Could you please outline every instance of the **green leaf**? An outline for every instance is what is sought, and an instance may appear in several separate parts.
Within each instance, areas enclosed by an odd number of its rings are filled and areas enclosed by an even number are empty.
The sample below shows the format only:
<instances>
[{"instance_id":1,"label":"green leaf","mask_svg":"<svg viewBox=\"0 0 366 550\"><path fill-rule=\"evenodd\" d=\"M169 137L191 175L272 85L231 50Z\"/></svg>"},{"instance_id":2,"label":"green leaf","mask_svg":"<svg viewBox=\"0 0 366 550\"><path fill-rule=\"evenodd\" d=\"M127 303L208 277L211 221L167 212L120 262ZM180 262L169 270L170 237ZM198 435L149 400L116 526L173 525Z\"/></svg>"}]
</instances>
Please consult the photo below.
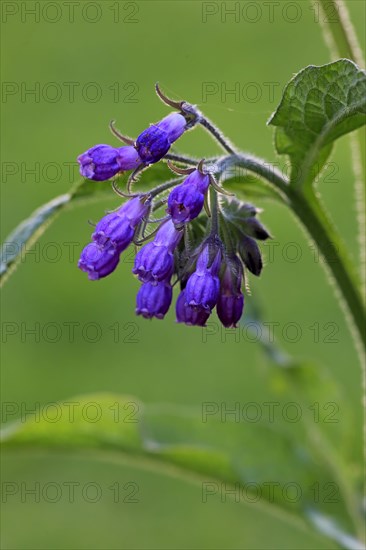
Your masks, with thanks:
<instances>
[{"instance_id":1,"label":"green leaf","mask_svg":"<svg viewBox=\"0 0 366 550\"><path fill-rule=\"evenodd\" d=\"M289 83L285 89L280 105L267 123L276 126L275 139L277 153L289 155L292 164L291 183L298 186L311 183L324 165L331 151L333 142L339 137L352 131L365 124L366 120L366 73L358 68L353 62L346 59L342 59L335 62L321 66L309 66L298 73Z\"/></svg>"},{"instance_id":2,"label":"green leaf","mask_svg":"<svg viewBox=\"0 0 366 550\"><path fill-rule=\"evenodd\" d=\"M84 179L74 185L69 193L56 197L33 212L30 217L20 223L6 238L0 250L0 280L2 285L12 273L18 264L22 254L30 249L54 220L57 215L71 206L83 204L87 202L102 200L108 198L117 198L108 182L98 182ZM171 173L166 164L159 163L146 170L135 185L134 190L140 191L148 189L171 177ZM129 174L124 174L116 179L117 186L124 188Z\"/></svg>"},{"instance_id":3,"label":"green leaf","mask_svg":"<svg viewBox=\"0 0 366 550\"><path fill-rule=\"evenodd\" d=\"M256 217L257 213L261 211L251 204L240 201L236 198L232 197L225 197L220 201L224 207L221 211L220 218L220 236L225 244L230 255L238 253L243 262L248 270L255 275L259 276L263 266L260 249L256 241L257 239L262 241L270 238L270 234L264 226Z\"/></svg>"},{"instance_id":4,"label":"green leaf","mask_svg":"<svg viewBox=\"0 0 366 550\"><path fill-rule=\"evenodd\" d=\"M105 393L77 396L59 404L58 422L47 422L47 415L37 414L5 425L1 432L2 447L24 452L27 448L60 451L85 451L87 455L149 468L200 483L203 498L225 498L231 490L236 501L261 507L304 529L315 529L344 548L361 548L361 544L351 534L361 506L355 487L362 487L362 466L358 467L358 475L349 476L344 465L355 459L352 455L352 408L346 406L341 390L337 387L329 373L315 366L295 361L278 347L260 320L261 310L250 297L247 301L246 329L261 335L260 342L268 359L264 376L263 400L276 405L282 413L273 420L262 414L258 421L252 422L242 415L225 414L225 408L232 409L229 403L202 403L200 408L161 404L145 405L136 397ZM338 404L341 422L336 424L324 422L332 411L321 409L324 401ZM283 406L288 404L295 405L302 411L296 422L283 421ZM295 499L291 487L296 489ZM321 406L314 409L314 403Z\"/></svg>"},{"instance_id":5,"label":"green leaf","mask_svg":"<svg viewBox=\"0 0 366 550\"><path fill-rule=\"evenodd\" d=\"M304 427L306 432L309 428L313 432L321 428L322 432L321 440L316 449L331 461L336 454L341 455L347 463L355 460L355 447L359 446L361 454L357 457L362 463L362 445L358 445L358 436L353 428L355 421L353 408L348 405L343 388L338 385L331 373L326 367L317 365L302 359L296 359L279 346L267 324L262 321L263 316L262 309L258 302L258 298L248 296L246 300L246 315L242 318L241 325L246 329L252 332L267 359L268 371L265 378L271 392L277 396L281 395L287 400L296 399L307 413L307 418L302 417L303 422L299 427ZM326 440L335 447L333 453L326 453L320 448L327 445ZM361 476L361 467L357 474ZM361 484L361 477L356 481Z\"/></svg>"},{"instance_id":6,"label":"green leaf","mask_svg":"<svg viewBox=\"0 0 366 550\"><path fill-rule=\"evenodd\" d=\"M348 511L348 517L352 519L355 531L362 541L364 534L364 520L362 511L363 463L363 451L359 436L355 429L355 408L350 407L343 388L337 384L330 370L307 361L295 359L277 344L272 333L262 320L262 312L257 300L249 296L246 302L246 316L241 322L246 331L252 332L267 357L267 370L264 377L266 386L272 397L274 402L287 404L291 403L300 411L301 421L294 424L285 422L281 428L290 437L294 437L293 428L295 427L296 438L302 440L308 449L312 449L319 461L325 465L334 480ZM333 522L335 514L339 513L333 505L333 521L326 510L319 511L310 506L305 512L315 527L338 542L342 548L362 548L362 543L356 540L351 540L344 530L344 516L342 512L339 516L339 525ZM347 531L353 530L348 524ZM338 527L343 524L343 531Z\"/></svg>"},{"instance_id":7,"label":"green leaf","mask_svg":"<svg viewBox=\"0 0 366 550\"><path fill-rule=\"evenodd\" d=\"M57 197L34 211L29 218L20 223L8 236L2 245L0 253L0 271L1 283L3 284L7 278L13 271L20 259L22 250L26 247L29 248L34 244L61 210L71 201L72 197L71 192Z\"/></svg>"},{"instance_id":8,"label":"green leaf","mask_svg":"<svg viewBox=\"0 0 366 550\"><path fill-rule=\"evenodd\" d=\"M250 218L254 218L261 210L256 207L250 203L246 203L239 200L235 197L221 197L221 203L224 207L224 214L227 221L240 227L243 223L245 224L246 220Z\"/></svg>"},{"instance_id":9,"label":"green leaf","mask_svg":"<svg viewBox=\"0 0 366 550\"><path fill-rule=\"evenodd\" d=\"M16 450L40 448L45 450L78 451L95 452L106 459L120 457L121 462L128 460L137 466L157 467L163 472L171 472L200 481L203 496L208 499L234 488L234 498L249 503L254 501L283 514L290 521L299 522L304 528L304 518L309 508L320 515L325 507L323 503L315 503L312 486L333 481L325 465L320 463L311 447L306 447L301 440L295 440L272 424L236 421L229 415L224 423L216 410L219 404L204 404L202 410L168 405L144 405L134 397L103 393L75 397L59 403L59 422L47 422L47 416L40 414L5 426L1 433L2 447ZM294 487L301 492L301 498L294 497L293 491L284 492L284 487ZM343 510L343 503L328 507L334 517L335 511Z\"/></svg>"}]
</instances>

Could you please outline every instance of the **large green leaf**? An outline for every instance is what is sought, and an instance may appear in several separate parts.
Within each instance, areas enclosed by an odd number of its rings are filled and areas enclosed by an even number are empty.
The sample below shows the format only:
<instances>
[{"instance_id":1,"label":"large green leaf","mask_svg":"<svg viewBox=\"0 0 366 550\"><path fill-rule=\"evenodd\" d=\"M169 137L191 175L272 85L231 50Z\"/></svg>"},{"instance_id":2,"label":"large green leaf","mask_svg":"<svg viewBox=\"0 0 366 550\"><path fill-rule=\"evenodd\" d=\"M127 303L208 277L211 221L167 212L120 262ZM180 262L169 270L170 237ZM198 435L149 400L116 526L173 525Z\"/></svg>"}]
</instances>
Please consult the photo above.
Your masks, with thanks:
<instances>
[{"instance_id":1,"label":"large green leaf","mask_svg":"<svg viewBox=\"0 0 366 550\"><path fill-rule=\"evenodd\" d=\"M358 68L353 62L346 59L342 59L335 62L321 66L309 66L298 73L289 83L285 89L280 105L270 119L268 124L276 126L275 139L277 153L289 155L292 163L291 183L298 186L304 184L311 183L324 164L331 151L333 142L338 138L365 124L366 118L366 73Z\"/></svg>"},{"instance_id":2,"label":"large green leaf","mask_svg":"<svg viewBox=\"0 0 366 550\"><path fill-rule=\"evenodd\" d=\"M83 179L72 187L69 193L56 197L36 210L25 220L20 223L6 238L1 248L0 255L0 275L1 285L5 282L8 277L16 267L22 256L23 251L27 251L40 237L61 211L69 207L87 202L99 200L107 198L117 198L108 182L97 182L86 179ZM146 190L170 178L171 173L166 164L160 163L151 167L143 173L140 180L136 184L136 188ZM122 189L126 183L128 175L125 174L117 178L116 182Z\"/></svg>"},{"instance_id":3,"label":"large green leaf","mask_svg":"<svg viewBox=\"0 0 366 550\"><path fill-rule=\"evenodd\" d=\"M202 498L231 498L246 504L261 506L304 529L314 528L344 548L362 548L351 533L359 531L361 499L356 489L362 485L362 468L353 453L352 427L354 422L351 408L346 406L343 392L335 383L330 374L316 366L294 360L277 345L260 320L261 311L254 299L247 299L247 317L242 328L261 335L259 341L266 354L263 394L263 403L257 403L262 411L258 420L250 421L251 413L244 414L242 404L239 411L229 403L202 403L199 408L162 404L145 405L136 397L107 393L77 396L58 404L58 422L49 422L46 414L36 414L5 425L1 431L2 447L15 451L37 448L47 451L86 451L88 455L107 460L116 460L184 477L201 484ZM276 416L263 414L264 405L275 404ZM329 403L338 405L338 412L323 406ZM301 414L294 423L292 414L296 408ZM340 410L341 422L330 422ZM291 408L288 419L282 412ZM346 470L350 463L352 472Z\"/></svg>"},{"instance_id":4,"label":"large green leaf","mask_svg":"<svg viewBox=\"0 0 366 550\"><path fill-rule=\"evenodd\" d=\"M228 415L224 422L220 414L212 414L212 403L201 409L193 409L171 405L144 405L134 397L103 393L74 397L58 404L58 422L49 422L45 413L6 425L1 433L2 447L20 451L27 448L60 451L85 451L107 459L126 461L190 478L201 484L203 499L218 498L224 499L233 498L237 501L263 506L305 529L310 512L318 520L326 514L343 518L347 516L344 502L336 500L329 504L314 498L314 487L323 488L327 483L337 488L337 483L327 464L321 461L311 445L305 445L301 438L294 439L274 424L260 422L252 423L242 420L238 421Z\"/></svg>"}]
</instances>

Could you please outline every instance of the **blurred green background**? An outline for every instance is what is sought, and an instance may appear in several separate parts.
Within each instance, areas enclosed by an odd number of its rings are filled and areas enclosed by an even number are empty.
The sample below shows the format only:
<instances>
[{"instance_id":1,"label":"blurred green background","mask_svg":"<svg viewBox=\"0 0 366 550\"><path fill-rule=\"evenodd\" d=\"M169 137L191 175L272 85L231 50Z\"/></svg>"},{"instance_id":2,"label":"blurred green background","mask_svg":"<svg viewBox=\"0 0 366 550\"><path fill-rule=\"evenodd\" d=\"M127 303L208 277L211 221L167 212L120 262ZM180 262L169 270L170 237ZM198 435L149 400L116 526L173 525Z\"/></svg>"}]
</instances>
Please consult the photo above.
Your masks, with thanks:
<instances>
[{"instance_id":1,"label":"blurred green background","mask_svg":"<svg viewBox=\"0 0 366 550\"><path fill-rule=\"evenodd\" d=\"M107 127L112 117L126 134L134 136L168 112L153 93L156 80L167 94L196 103L240 148L277 162L273 147L273 134L266 122L280 100L282 88L297 71L310 64L323 64L331 60L309 2L225 2L165 1L107 2L76 2L73 18L65 2L2 2L2 232L3 238L36 207L71 188L68 163L74 163L76 156L95 143L115 143ZM55 221L5 287L2 298L2 324L16 323L17 333L12 336L3 331L2 401L35 406L89 392L112 391L134 395L148 403L161 402L201 407L202 402L210 401L228 404L271 400L267 377L268 367L260 349L242 333L236 343L233 336L219 330L205 339L201 330L176 325L172 310L163 322L150 322L134 317L134 302L139 283L130 274L131 255L110 278L93 284L76 268L77 256L92 232L87 220L96 220L117 202L111 193L111 199L70 210ZM65 497L56 503L10 497L2 512L2 547L6 549L133 548L137 549L184 548L332 548L331 543L321 546L318 537L302 532L253 505L244 506L212 498L203 504L200 487L153 473L66 455L5 452L2 461L2 480L28 484L54 482L99 483L104 494L98 503L85 502L79 495L72 504ZM264 201L262 218L278 243L271 262L268 245L262 247L268 263L259 280L250 279L251 292L260 300L268 322L277 323L274 334L289 353L327 365L354 409L354 434L357 439L361 423L359 368L346 318L302 230L285 208ZM347 136L337 143L332 159L336 173L321 183L323 199L358 262L352 167ZM218 153L217 145L199 129L181 138L178 150L200 157ZM131 480L139 485L139 504L114 503L109 487L116 482L123 484ZM364 48L365 2L346 2ZM287 322L298 323L302 336L294 343L285 333ZM295 242L302 255L295 263L286 258L286 244ZM53 329L44 337L42 331L51 322L62 332L59 340L52 344ZM83 337L88 323L98 323L99 336L93 344L93 328ZM41 331L40 341L25 331L38 323ZM73 342L69 339L66 323L77 323ZM240 4L238 20L224 12ZM204 95L206 83L213 83L214 94ZM120 337L115 343L113 327L120 326ZM326 341L334 326L336 342ZM224 92L235 88L240 90L240 97ZM319 338L314 338L314 323L319 323ZM132 322L135 342L128 342ZM203 17L207 8L218 13ZM25 93L34 87L36 95Z\"/></svg>"}]
</instances>

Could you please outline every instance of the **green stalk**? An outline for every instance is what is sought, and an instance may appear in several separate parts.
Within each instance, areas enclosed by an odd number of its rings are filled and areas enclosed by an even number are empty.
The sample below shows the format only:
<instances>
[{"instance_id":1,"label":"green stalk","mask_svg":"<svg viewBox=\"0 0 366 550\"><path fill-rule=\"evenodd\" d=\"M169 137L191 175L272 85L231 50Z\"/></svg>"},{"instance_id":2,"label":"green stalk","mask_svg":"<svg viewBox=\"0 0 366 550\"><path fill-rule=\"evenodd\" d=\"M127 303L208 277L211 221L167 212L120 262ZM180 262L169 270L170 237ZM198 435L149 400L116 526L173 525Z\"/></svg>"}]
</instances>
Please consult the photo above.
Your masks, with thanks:
<instances>
[{"instance_id":1,"label":"green stalk","mask_svg":"<svg viewBox=\"0 0 366 550\"><path fill-rule=\"evenodd\" d=\"M319 21L322 27L325 36L325 40L329 48L334 59L341 58L346 58L352 60L361 67L364 65L361 47L360 47L355 30L351 22L345 3L341 0L317 0L316 4L320 6Z\"/></svg>"},{"instance_id":2,"label":"green stalk","mask_svg":"<svg viewBox=\"0 0 366 550\"><path fill-rule=\"evenodd\" d=\"M347 8L343 0L320 0L318 5L320 6L321 10L319 21L323 31L325 41L329 48L332 60L336 60L339 58L347 58L353 61L361 68L365 66L365 61L363 56L361 47L358 41L357 35L350 19ZM364 151L365 139L365 132L361 129L357 131L357 135L359 142L360 152ZM366 167L365 155L361 155L357 162L362 164L362 169L364 175Z\"/></svg>"},{"instance_id":3,"label":"green stalk","mask_svg":"<svg viewBox=\"0 0 366 550\"><path fill-rule=\"evenodd\" d=\"M329 271L335 280L350 313L360 341L366 350L365 312L357 273L353 266L347 250L341 239L323 208L313 189L309 189L306 195L302 192L289 187L287 194L292 208L323 255Z\"/></svg>"},{"instance_id":4,"label":"green stalk","mask_svg":"<svg viewBox=\"0 0 366 550\"><path fill-rule=\"evenodd\" d=\"M219 234L219 216L218 199L216 190L211 186L210 187L210 203L211 215L211 219L210 236L214 236Z\"/></svg>"},{"instance_id":5,"label":"green stalk","mask_svg":"<svg viewBox=\"0 0 366 550\"><path fill-rule=\"evenodd\" d=\"M365 66L365 63L355 30L350 19L347 8L343 0L320 0L314 3L314 7L320 6L319 22L323 31L325 41L329 48L332 60L336 60L339 58L347 58L353 61L361 68ZM366 226L365 213L365 187L366 157L365 153L366 147L366 133L364 128L361 128L349 136L352 156L352 164L355 180L355 193L358 228L358 235L360 254L360 262L363 287L365 286L366 278L365 230Z\"/></svg>"},{"instance_id":6,"label":"green stalk","mask_svg":"<svg viewBox=\"0 0 366 550\"><path fill-rule=\"evenodd\" d=\"M348 58L363 68L365 64L355 30L350 19L345 3L341 0L320 0L322 16L319 21L322 27L325 40L329 48L333 60L342 57ZM358 229L358 237L360 253L360 269L362 281L361 289L365 287L366 275L365 230L365 199L366 195L365 186L366 163L365 146L365 131L362 127L350 136L350 143L355 183L355 193ZM363 391L364 397L366 393L366 367L362 350L360 354ZM361 327L363 342L365 338L365 323L359 320ZM366 457L366 423L364 429L364 454ZM327 17L330 8L337 17L333 18ZM349 297L356 309L356 296L350 297ZM359 312L355 311L353 317L356 323L355 315L359 316ZM365 396L362 405L366 407ZM348 294L353 290L349 287Z\"/></svg>"},{"instance_id":7,"label":"green stalk","mask_svg":"<svg viewBox=\"0 0 366 550\"><path fill-rule=\"evenodd\" d=\"M288 203L289 208L293 210L323 255L329 271L333 277L346 305L357 331L356 343L362 342L365 349L366 347L365 320L365 313L363 301L360 289L361 285L355 268L347 250L340 236L319 201L319 197L315 197L315 191L311 188L307 189L306 193L289 185L287 179L276 169L264 160L240 153L223 158L219 163L220 169L227 169L234 165L244 168L267 180Z\"/></svg>"}]
</instances>

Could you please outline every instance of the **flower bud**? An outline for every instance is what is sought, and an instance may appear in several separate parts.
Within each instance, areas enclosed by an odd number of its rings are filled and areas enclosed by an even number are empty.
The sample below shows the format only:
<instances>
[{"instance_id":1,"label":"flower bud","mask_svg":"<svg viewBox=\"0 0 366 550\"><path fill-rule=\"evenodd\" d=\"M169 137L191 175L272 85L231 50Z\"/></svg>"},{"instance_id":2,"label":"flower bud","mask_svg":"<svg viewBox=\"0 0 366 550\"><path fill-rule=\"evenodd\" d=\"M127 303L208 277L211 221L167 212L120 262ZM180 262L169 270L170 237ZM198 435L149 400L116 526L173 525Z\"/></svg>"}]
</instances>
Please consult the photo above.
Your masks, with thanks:
<instances>
[{"instance_id":1,"label":"flower bud","mask_svg":"<svg viewBox=\"0 0 366 550\"><path fill-rule=\"evenodd\" d=\"M135 258L134 267L132 271L142 282L157 281L162 281L168 279L172 276L174 260L173 259L173 254L164 246L157 246L154 242L150 242L141 248Z\"/></svg>"},{"instance_id":2,"label":"flower bud","mask_svg":"<svg viewBox=\"0 0 366 550\"><path fill-rule=\"evenodd\" d=\"M163 223L160 227L154 239L154 243L158 246L163 246L167 247L171 251L173 251L179 243L183 235L183 231L177 229L171 219L167 220L169 221Z\"/></svg>"},{"instance_id":3,"label":"flower bud","mask_svg":"<svg viewBox=\"0 0 366 550\"><path fill-rule=\"evenodd\" d=\"M206 326L206 322L209 317L211 312L203 308L199 307L192 307L187 304L185 294L185 290L183 290L178 297L176 304L176 321L179 323L185 323L186 325L197 326Z\"/></svg>"},{"instance_id":4,"label":"flower bud","mask_svg":"<svg viewBox=\"0 0 366 550\"><path fill-rule=\"evenodd\" d=\"M173 112L168 115L157 124L158 128L166 132L168 139L169 143L171 144L179 138L185 132L187 122L184 116L176 112Z\"/></svg>"},{"instance_id":5,"label":"flower bud","mask_svg":"<svg viewBox=\"0 0 366 550\"><path fill-rule=\"evenodd\" d=\"M142 162L136 150L133 146L127 146L119 148L115 148L105 144L101 144L93 147L78 157L78 161L80 166L80 172L83 177L97 181L102 181L107 180L113 177L119 172L136 168Z\"/></svg>"},{"instance_id":6,"label":"flower bud","mask_svg":"<svg viewBox=\"0 0 366 550\"><path fill-rule=\"evenodd\" d=\"M143 163L147 165L155 163L165 156L171 146L166 132L155 125L152 125L141 133L136 142L136 149Z\"/></svg>"},{"instance_id":7,"label":"flower bud","mask_svg":"<svg viewBox=\"0 0 366 550\"><path fill-rule=\"evenodd\" d=\"M225 328L235 327L242 315L244 304L244 297L241 290L243 271L242 267L238 259L234 256L227 265L220 283L220 288L216 311L219 318Z\"/></svg>"},{"instance_id":8,"label":"flower bud","mask_svg":"<svg viewBox=\"0 0 366 550\"><path fill-rule=\"evenodd\" d=\"M172 299L172 289L171 285L165 282L154 284L147 282L141 286L136 299L136 314L149 319L153 317L160 319L164 318L165 315L169 309Z\"/></svg>"},{"instance_id":9,"label":"flower bud","mask_svg":"<svg viewBox=\"0 0 366 550\"><path fill-rule=\"evenodd\" d=\"M188 222L197 217L201 211L204 203L204 195L206 192L210 183L210 177L206 174L202 174L201 170L195 169L183 182L183 183L173 189L168 198L168 211L172 218L175 224L179 224Z\"/></svg>"},{"instance_id":10,"label":"flower bud","mask_svg":"<svg viewBox=\"0 0 366 550\"><path fill-rule=\"evenodd\" d=\"M150 126L140 134L136 141L136 149L143 163L147 165L158 162L168 151L172 143L178 139L185 131L187 122L184 116L178 113L173 112L159 122Z\"/></svg>"},{"instance_id":11,"label":"flower bud","mask_svg":"<svg viewBox=\"0 0 366 550\"><path fill-rule=\"evenodd\" d=\"M197 169L187 176L183 182L183 185L194 185L200 193L205 194L209 186L210 182L210 177L208 174L204 174L199 170Z\"/></svg>"},{"instance_id":12,"label":"flower bud","mask_svg":"<svg viewBox=\"0 0 366 550\"><path fill-rule=\"evenodd\" d=\"M180 224L188 222L197 217L201 211L204 203L204 195L199 191L195 185L187 185L183 183L173 189L170 194L168 200L168 206L167 210L175 224Z\"/></svg>"},{"instance_id":13,"label":"flower bud","mask_svg":"<svg viewBox=\"0 0 366 550\"><path fill-rule=\"evenodd\" d=\"M101 219L97 224L94 232L92 236L93 240L100 244L111 242L120 252L127 248L133 239L136 227L148 213L150 204L144 197L136 197L123 204L123 206L116 211L108 214Z\"/></svg>"},{"instance_id":14,"label":"flower bud","mask_svg":"<svg viewBox=\"0 0 366 550\"><path fill-rule=\"evenodd\" d=\"M114 271L118 264L120 256L120 252L110 242L106 247L95 242L91 242L85 247L82 252L77 266L83 271L87 273L90 280L96 280L105 277Z\"/></svg>"},{"instance_id":15,"label":"flower bud","mask_svg":"<svg viewBox=\"0 0 366 550\"><path fill-rule=\"evenodd\" d=\"M139 278L142 282L155 281L169 280L173 272L174 262L173 252L184 232L177 230L171 220L161 226L153 241L142 247L136 256L133 271Z\"/></svg>"},{"instance_id":16,"label":"flower bud","mask_svg":"<svg viewBox=\"0 0 366 550\"><path fill-rule=\"evenodd\" d=\"M215 307L218 297L220 284L218 276L221 260L221 253L219 249L212 263L210 265L209 246L207 245L199 256L197 263L196 270L189 278L185 289L185 293L187 304L194 307L200 307L210 312Z\"/></svg>"},{"instance_id":17,"label":"flower bud","mask_svg":"<svg viewBox=\"0 0 366 550\"><path fill-rule=\"evenodd\" d=\"M208 270L213 276L217 276L220 269L221 263L221 253L219 249L215 248L210 248L210 245L207 244L203 249L199 256L197 260L196 270L198 274L203 274ZM213 252L214 254L213 260L212 258Z\"/></svg>"}]
</instances>

